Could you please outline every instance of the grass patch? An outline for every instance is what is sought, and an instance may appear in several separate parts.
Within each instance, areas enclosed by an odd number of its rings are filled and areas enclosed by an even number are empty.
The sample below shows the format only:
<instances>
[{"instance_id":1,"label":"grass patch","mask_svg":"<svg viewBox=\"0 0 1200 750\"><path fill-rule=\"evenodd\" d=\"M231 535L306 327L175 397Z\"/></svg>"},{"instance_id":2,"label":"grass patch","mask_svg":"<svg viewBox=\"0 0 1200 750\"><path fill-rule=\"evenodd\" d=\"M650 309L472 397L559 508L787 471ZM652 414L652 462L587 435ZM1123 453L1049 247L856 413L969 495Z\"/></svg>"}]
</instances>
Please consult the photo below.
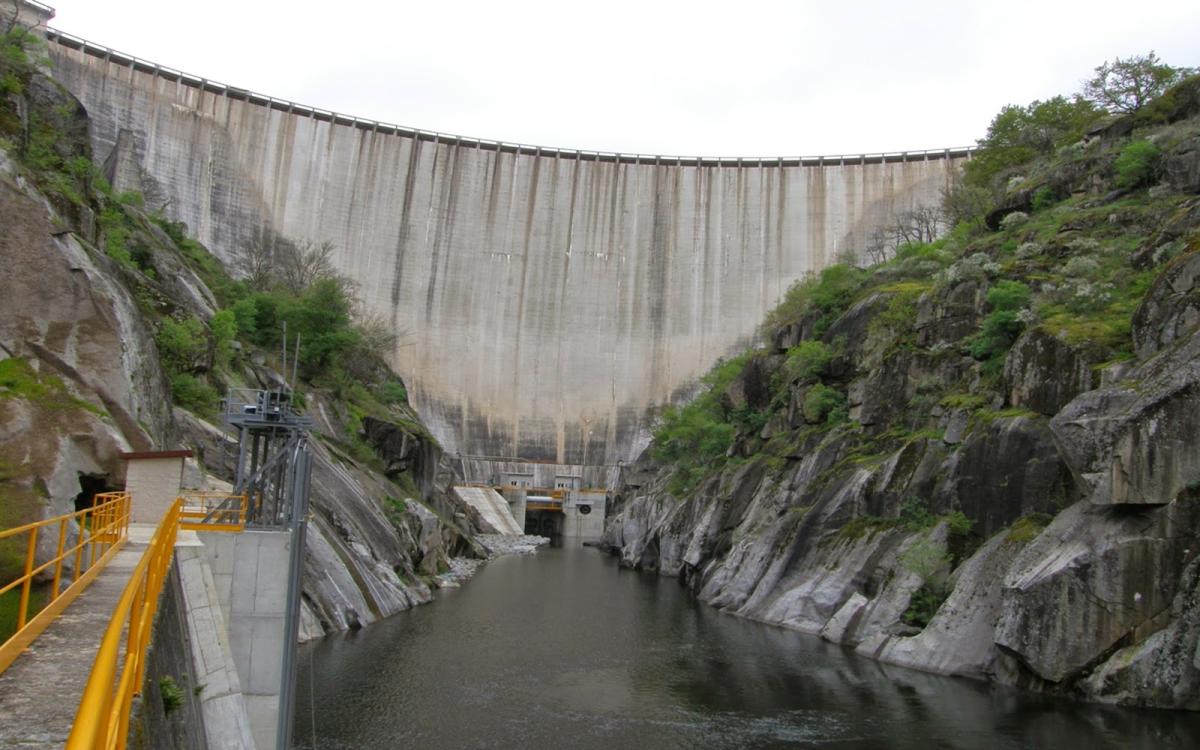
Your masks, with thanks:
<instances>
[{"instance_id":1,"label":"grass patch","mask_svg":"<svg viewBox=\"0 0 1200 750\"><path fill-rule=\"evenodd\" d=\"M868 515L862 515L852 519L839 530L835 538L839 541L845 540L850 541L872 536L878 533L886 532L895 529L903 523L900 519L891 519Z\"/></svg>"},{"instance_id":2,"label":"grass patch","mask_svg":"<svg viewBox=\"0 0 1200 750\"><path fill-rule=\"evenodd\" d=\"M978 410L973 414L974 418L983 423L988 424L997 420L1020 417L1037 418L1041 415L1034 411L1020 407L996 410L986 408Z\"/></svg>"},{"instance_id":3,"label":"grass patch","mask_svg":"<svg viewBox=\"0 0 1200 750\"><path fill-rule=\"evenodd\" d=\"M182 706L184 701L184 694L183 690L170 675L165 675L158 680L158 684L164 712L167 716Z\"/></svg>"},{"instance_id":4,"label":"grass patch","mask_svg":"<svg viewBox=\"0 0 1200 750\"><path fill-rule=\"evenodd\" d=\"M945 396L940 402L942 406L952 409L963 409L973 411L983 408L989 404L989 399L977 394L965 393L955 393Z\"/></svg>"},{"instance_id":5,"label":"grass patch","mask_svg":"<svg viewBox=\"0 0 1200 750\"><path fill-rule=\"evenodd\" d=\"M0 596L0 643L15 635L18 618L21 592L19 587ZM48 584L35 584L31 587L29 604L27 614L27 622L44 607L48 596ZM5 576L2 580L6 583L11 582L11 577Z\"/></svg>"},{"instance_id":6,"label":"grass patch","mask_svg":"<svg viewBox=\"0 0 1200 750\"><path fill-rule=\"evenodd\" d=\"M83 409L99 416L106 415L103 410L71 394L62 380L53 374L35 371L26 360L19 358L0 359L0 398L19 398L49 409L64 410Z\"/></svg>"},{"instance_id":7,"label":"grass patch","mask_svg":"<svg viewBox=\"0 0 1200 750\"><path fill-rule=\"evenodd\" d=\"M1022 517L1015 521L1011 526L1006 537L1007 541L1025 544L1037 537L1052 522L1053 517L1046 513L1036 512Z\"/></svg>"}]
</instances>

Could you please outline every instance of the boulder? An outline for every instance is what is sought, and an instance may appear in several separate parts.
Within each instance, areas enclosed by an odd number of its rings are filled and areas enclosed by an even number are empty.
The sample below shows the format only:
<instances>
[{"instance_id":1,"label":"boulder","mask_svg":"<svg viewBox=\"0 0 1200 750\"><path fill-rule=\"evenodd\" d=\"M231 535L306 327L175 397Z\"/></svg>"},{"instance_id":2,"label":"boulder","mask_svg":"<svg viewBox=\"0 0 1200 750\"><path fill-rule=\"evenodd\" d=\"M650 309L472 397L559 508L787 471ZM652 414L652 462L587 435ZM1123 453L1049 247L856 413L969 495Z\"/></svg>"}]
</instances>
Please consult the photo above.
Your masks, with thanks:
<instances>
[{"instance_id":1,"label":"boulder","mask_svg":"<svg viewBox=\"0 0 1200 750\"><path fill-rule=\"evenodd\" d=\"M1195 333L1129 372L1127 379L1114 386L1084 393L1069 404L1049 423L1062 455L1084 491L1095 504L1164 504L1175 498L1185 487L1200 480L1200 457L1195 450L1195 436L1200 428L1200 334Z\"/></svg>"},{"instance_id":2,"label":"boulder","mask_svg":"<svg viewBox=\"0 0 1200 750\"><path fill-rule=\"evenodd\" d=\"M437 468L442 452L435 441L418 428L384 420L366 415L362 420L361 435L383 461L385 475L394 479L405 473L411 475L424 496L431 493Z\"/></svg>"},{"instance_id":3,"label":"boulder","mask_svg":"<svg viewBox=\"0 0 1200 750\"><path fill-rule=\"evenodd\" d=\"M1192 136L1178 144L1163 155L1161 167L1164 181L1177 191L1187 193L1200 193L1200 136Z\"/></svg>"},{"instance_id":4,"label":"boulder","mask_svg":"<svg viewBox=\"0 0 1200 750\"><path fill-rule=\"evenodd\" d=\"M1064 512L1019 554L1004 579L1002 613L996 628L996 643L1013 655L1035 676L1052 683L1070 683L1107 658L1115 647L1142 640L1165 625L1185 565L1196 553L1192 532L1200 518L1200 504L1181 500L1165 507L1126 512L1079 503Z\"/></svg>"},{"instance_id":5,"label":"boulder","mask_svg":"<svg viewBox=\"0 0 1200 750\"><path fill-rule=\"evenodd\" d=\"M1096 701L1134 705L1150 704L1160 707L1195 711L1200 710L1200 556L1193 556L1183 572L1179 588L1170 610L1171 624L1143 641L1119 650L1083 680L1080 685L1083 694Z\"/></svg>"},{"instance_id":6,"label":"boulder","mask_svg":"<svg viewBox=\"0 0 1200 750\"><path fill-rule=\"evenodd\" d=\"M960 449L945 460L940 473L941 479L934 491L935 507L960 510L976 524L975 530L986 538L1024 515L1035 512L1053 514L1066 504L1073 491L1070 475L1060 458L1046 420L1029 416L996 418L978 426L966 437Z\"/></svg>"},{"instance_id":7,"label":"boulder","mask_svg":"<svg viewBox=\"0 0 1200 750\"><path fill-rule=\"evenodd\" d=\"M1021 542L1010 540L1004 532L995 535L954 573L951 581L953 590L926 627L918 634L911 637L884 635L875 644L865 645L859 651L885 662L941 674L981 677L994 674L999 654L994 643L996 624L1002 610L1002 583L1005 573L1023 546Z\"/></svg>"},{"instance_id":8,"label":"boulder","mask_svg":"<svg viewBox=\"0 0 1200 750\"><path fill-rule=\"evenodd\" d=\"M932 347L947 344L954 344L977 329L979 325L981 300L979 284L974 280L964 280L938 295L925 295L919 300L916 320L917 342L921 347Z\"/></svg>"},{"instance_id":9,"label":"boulder","mask_svg":"<svg viewBox=\"0 0 1200 750\"><path fill-rule=\"evenodd\" d=\"M1200 321L1200 251L1193 251L1174 260L1160 273L1136 310L1132 320L1132 333L1136 352L1139 358L1145 359L1195 331Z\"/></svg>"},{"instance_id":10,"label":"boulder","mask_svg":"<svg viewBox=\"0 0 1200 750\"><path fill-rule=\"evenodd\" d=\"M1006 356L1003 372L1003 380L1010 404L1015 407L1023 407L1047 416L1052 416L1079 394L1094 387L1095 377L1093 370L1094 361L1082 350L1071 346L1038 328L1031 328L1022 333Z\"/></svg>"}]
</instances>

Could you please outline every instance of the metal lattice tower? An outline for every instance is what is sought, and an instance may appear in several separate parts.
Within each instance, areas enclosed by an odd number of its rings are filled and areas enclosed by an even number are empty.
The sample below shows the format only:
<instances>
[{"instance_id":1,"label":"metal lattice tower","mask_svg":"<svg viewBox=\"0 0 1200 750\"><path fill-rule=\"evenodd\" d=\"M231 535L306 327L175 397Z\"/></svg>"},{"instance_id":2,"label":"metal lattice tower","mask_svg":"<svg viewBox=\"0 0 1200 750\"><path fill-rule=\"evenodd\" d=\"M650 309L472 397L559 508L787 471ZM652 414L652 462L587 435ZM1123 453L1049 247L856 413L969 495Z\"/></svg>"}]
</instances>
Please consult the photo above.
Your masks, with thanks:
<instances>
[{"instance_id":1,"label":"metal lattice tower","mask_svg":"<svg viewBox=\"0 0 1200 750\"><path fill-rule=\"evenodd\" d=\"M224 417L227 425L238 432L238 458L234 484L234 494L246 494L250 500L246 524L262 528L288 527L307 512L307 489L310 464L306 435L312 426L311 418L299 415L292 410L290 390L231 389L225 401Z\"/></svg>"}]
</instances>

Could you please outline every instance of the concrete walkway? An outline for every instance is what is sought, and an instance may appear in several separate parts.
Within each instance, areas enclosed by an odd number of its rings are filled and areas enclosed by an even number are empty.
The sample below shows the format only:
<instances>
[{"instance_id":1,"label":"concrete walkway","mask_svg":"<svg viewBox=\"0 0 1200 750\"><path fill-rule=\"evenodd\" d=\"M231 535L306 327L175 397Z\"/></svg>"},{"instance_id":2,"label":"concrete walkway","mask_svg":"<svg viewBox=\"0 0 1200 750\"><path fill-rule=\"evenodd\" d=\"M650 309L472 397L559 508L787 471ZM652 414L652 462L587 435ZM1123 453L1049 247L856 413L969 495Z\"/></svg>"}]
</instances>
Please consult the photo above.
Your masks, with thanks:
<instances>
[{"instance_id":1,"label":"concrete walkway","mask_svg":"<svg viewBox=\"0 0 1200 750\"><path fill-rule=\"evenodd\" d=\"M61 748L65 744L97 651L112 614L133 570L146 548L153 526L131 526L129 541L85 591L26 649L0 677L0 748Z\"/></svg>"}]
</instances>

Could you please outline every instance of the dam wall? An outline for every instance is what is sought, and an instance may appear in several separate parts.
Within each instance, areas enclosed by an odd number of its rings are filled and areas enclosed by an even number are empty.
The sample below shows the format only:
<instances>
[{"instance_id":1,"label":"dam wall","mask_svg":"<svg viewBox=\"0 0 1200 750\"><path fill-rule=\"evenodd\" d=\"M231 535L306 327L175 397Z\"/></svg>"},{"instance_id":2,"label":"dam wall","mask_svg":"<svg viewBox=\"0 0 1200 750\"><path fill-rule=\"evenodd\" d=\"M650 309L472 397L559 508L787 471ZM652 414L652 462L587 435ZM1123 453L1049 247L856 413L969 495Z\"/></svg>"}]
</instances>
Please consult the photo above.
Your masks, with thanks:
<instances>
[{"instance_id":1,"label":"dam wall","mask_svg":"<svg viewBox=\"0 0 1200 750\"><path fill-rule=\"evenodd\" d=\"M51 31L49 49L55 74L89 109L96 159L104 162L118 189L141 189L149 207L187 224L192 234L227 262L249 247L281 237L297 243L330 243L336 267L355 282L364 304L398 333L393 362L421 416L449 453L600 466L632 460L645 444L655 410L683 393L717 360L750 343L757 325L793 282L859 248L875 229L903 211L934 204L967 150L837 157L734 159L635 156L521 146L411 130L313 109L189 76Z\"/></svg>"}]
</instances>

